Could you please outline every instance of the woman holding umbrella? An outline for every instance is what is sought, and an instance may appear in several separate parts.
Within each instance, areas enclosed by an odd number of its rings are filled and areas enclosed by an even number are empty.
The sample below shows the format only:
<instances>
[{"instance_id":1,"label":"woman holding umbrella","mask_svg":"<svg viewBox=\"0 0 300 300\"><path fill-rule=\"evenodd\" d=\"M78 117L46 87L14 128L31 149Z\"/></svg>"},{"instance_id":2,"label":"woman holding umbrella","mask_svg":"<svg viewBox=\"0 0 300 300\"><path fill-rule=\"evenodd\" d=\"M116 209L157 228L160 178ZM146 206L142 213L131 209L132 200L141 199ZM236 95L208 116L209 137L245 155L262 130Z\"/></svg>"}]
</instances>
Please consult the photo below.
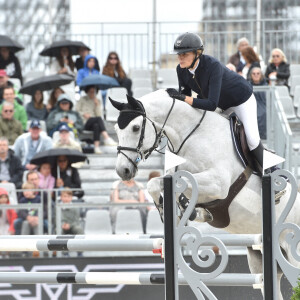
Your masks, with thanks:
<instances>
[{"instance_id":1,"label":"woman holding umbrella","mask_svg":"<svg viewBox=\"0 0 300 300\"><path fill-rule=\"evenodd\" d=\"M35 120L33 119L40 120L46 120L48 113L47 109L43 102L43 94L41 90L36 90L33 96L32 97L32 101L27 104L26 109L28 120Z\"/></svg>"},{"instance_id":2,"label":"woman holding umbrella","mask_svg":"<svg viewBox=\"0 0 300 300\"><path fill-rule=\"evenodd\" d=\"M75 76L75 65L68 47L62 47L59 52L55 59L52 63L50 67L50 74L67 74Z\"/></svg>"}]
</instances>

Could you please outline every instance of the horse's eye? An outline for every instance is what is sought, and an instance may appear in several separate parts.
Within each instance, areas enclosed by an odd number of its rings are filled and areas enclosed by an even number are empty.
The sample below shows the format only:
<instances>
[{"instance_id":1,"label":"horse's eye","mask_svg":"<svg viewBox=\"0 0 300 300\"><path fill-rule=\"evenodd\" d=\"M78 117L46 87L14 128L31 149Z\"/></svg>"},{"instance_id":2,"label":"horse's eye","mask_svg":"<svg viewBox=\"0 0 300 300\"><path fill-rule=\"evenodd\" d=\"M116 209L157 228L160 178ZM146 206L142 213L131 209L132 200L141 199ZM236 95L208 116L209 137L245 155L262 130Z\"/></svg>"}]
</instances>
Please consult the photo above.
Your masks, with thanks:
<instances>
[{"instance_id":1,"label":"horse's eye","mask_svg":"<svg viewBox=\"0 0 300 300\"><path fill-rule=\"evenodd\" d=\"M138 125L134 125L132 129L134 133L135 132L138 132L140 130L140 126Z\"/></svg>"}]
</instances>

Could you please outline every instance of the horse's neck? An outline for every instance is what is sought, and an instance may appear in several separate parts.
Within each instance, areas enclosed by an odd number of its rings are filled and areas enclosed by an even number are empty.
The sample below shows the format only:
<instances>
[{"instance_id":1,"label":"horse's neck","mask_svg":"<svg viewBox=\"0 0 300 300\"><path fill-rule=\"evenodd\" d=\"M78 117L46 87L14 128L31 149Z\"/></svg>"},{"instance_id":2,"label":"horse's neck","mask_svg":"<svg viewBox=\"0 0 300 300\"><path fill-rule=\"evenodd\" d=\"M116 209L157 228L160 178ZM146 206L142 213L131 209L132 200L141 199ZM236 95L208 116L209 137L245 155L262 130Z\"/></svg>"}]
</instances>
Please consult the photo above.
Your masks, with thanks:
<instances>
[{"instance_id":1,"label":"horse's neck","mask_svg":"<svg viewBox=\"0 0 300 300\"><path fill-rule=\"evenodd\" d=\"M177 100L175 100L175 104L171 110L173 101L170 97L166 97L159 99L153 98L143 102L146 112L148 118L152 120L155 124L156 127L159 131L164 125L164 130L171 141L175 148L180 146L183 140L191 131L195 127L199 121L202 115L203 111L196 110L187 104Z\"/></svg>"}]
</instances>

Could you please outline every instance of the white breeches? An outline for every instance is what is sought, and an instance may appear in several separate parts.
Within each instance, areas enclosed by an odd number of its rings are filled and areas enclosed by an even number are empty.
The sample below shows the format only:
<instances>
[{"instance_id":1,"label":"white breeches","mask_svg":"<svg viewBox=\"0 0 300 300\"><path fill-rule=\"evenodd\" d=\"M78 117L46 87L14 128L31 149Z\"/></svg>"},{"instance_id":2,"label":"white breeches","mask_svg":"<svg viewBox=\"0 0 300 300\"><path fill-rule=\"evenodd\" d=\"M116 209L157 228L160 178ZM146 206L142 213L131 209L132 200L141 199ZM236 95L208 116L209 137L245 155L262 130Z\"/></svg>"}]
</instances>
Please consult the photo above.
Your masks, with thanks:
<instances>
[{"instance_id":1,"label":"white breeches","mask_svg":"<svg viewBox=\"0 0 300 300\"><path fill-rule=\"evenodd\" d=\"M248 100L242 104L238 106L234 107L232 107L226 110L226 114L229 114L233 112L236 114L243 124L244 126L247 142L250 149L251 150L253 150L259 145L260 139L257 121L257 108L256 99L253 93Z\"/></svg>"}]
</instances>

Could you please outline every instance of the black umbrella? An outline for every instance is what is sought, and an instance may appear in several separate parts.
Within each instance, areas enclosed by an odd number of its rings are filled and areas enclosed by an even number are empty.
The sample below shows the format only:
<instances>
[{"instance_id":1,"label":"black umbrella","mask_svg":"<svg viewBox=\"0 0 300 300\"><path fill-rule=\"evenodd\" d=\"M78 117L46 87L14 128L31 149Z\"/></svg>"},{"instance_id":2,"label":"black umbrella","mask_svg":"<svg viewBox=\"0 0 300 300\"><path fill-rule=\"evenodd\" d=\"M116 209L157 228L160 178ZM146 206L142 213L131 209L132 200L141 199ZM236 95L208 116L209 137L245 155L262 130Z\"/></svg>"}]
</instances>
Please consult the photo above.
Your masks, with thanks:
<instances>
[{"instance_id":1,"label":"black umbrella","mask_svg":"<svg viewBox=\"0 0 300 300\"><path fill-rule=\"evenodd\" d=\"M29 81L24 84L19 91L21 93L30 95L34 95L35 91L38 90L44 91L53 89L59 87L59 86L67 84L75 80L74 76L67 74L54 74L56 75L45 76Z\"/></svg>"},{"instance_id":2,"label":"black umbrella","mask_svg":"<svg viewBox=\"0 0 300 300\"><path fill-rule=\"evenodd\" d=\"M3 47L9 48L10 51L15 53L19 51L24 49L24 47L20 44L17 42L13 40L8 36L4 35L0 35L0 48Z\"/></svg>"},{"instance_id":3,"label":"black umbrella","mask_svg":"<svg viewBox=\"0 0 300 300\"><path fill-rule=\"evenodd\" d=\"M45 47L40 53L40 55L45 56L56 57L60 55L60 49L63 47L67 47L69 50L71 55L78 55L80 47L83 47L89 50L91 50L89 47L82 42L81 41L61 40L62 41L57 41Z\"/></svg>"},{"instance_id":4,"label":"black umbrella","mask_svg":"<svg viewBox=\"0 0 300 300\"><path fill-rule=\"evenodd\" d=\"M100 90L104 90L112 87L116 87L120 85L119 84L118 81L114 78L106 75L100 74L93 74L88 76L83 79L80 85L80 88L83 89L88 86L97 86Z\"/></svg>"},{"instance_id":5,"label":"black umbrella","mask_svg":"<svg viewBox=\"0 0 300 300\"><path fill-rule=\"evenodd\" d=\"M86 155L77 150L73 149L65 148L53 148L39 153L38 153L31 159L30 163L33 164L40 165L44 163L50 163L52 166L56 164L58 156L67 156L70 163L70 164L78 162L82 162L86 160Z\"/></svg>"}]
</instances>

